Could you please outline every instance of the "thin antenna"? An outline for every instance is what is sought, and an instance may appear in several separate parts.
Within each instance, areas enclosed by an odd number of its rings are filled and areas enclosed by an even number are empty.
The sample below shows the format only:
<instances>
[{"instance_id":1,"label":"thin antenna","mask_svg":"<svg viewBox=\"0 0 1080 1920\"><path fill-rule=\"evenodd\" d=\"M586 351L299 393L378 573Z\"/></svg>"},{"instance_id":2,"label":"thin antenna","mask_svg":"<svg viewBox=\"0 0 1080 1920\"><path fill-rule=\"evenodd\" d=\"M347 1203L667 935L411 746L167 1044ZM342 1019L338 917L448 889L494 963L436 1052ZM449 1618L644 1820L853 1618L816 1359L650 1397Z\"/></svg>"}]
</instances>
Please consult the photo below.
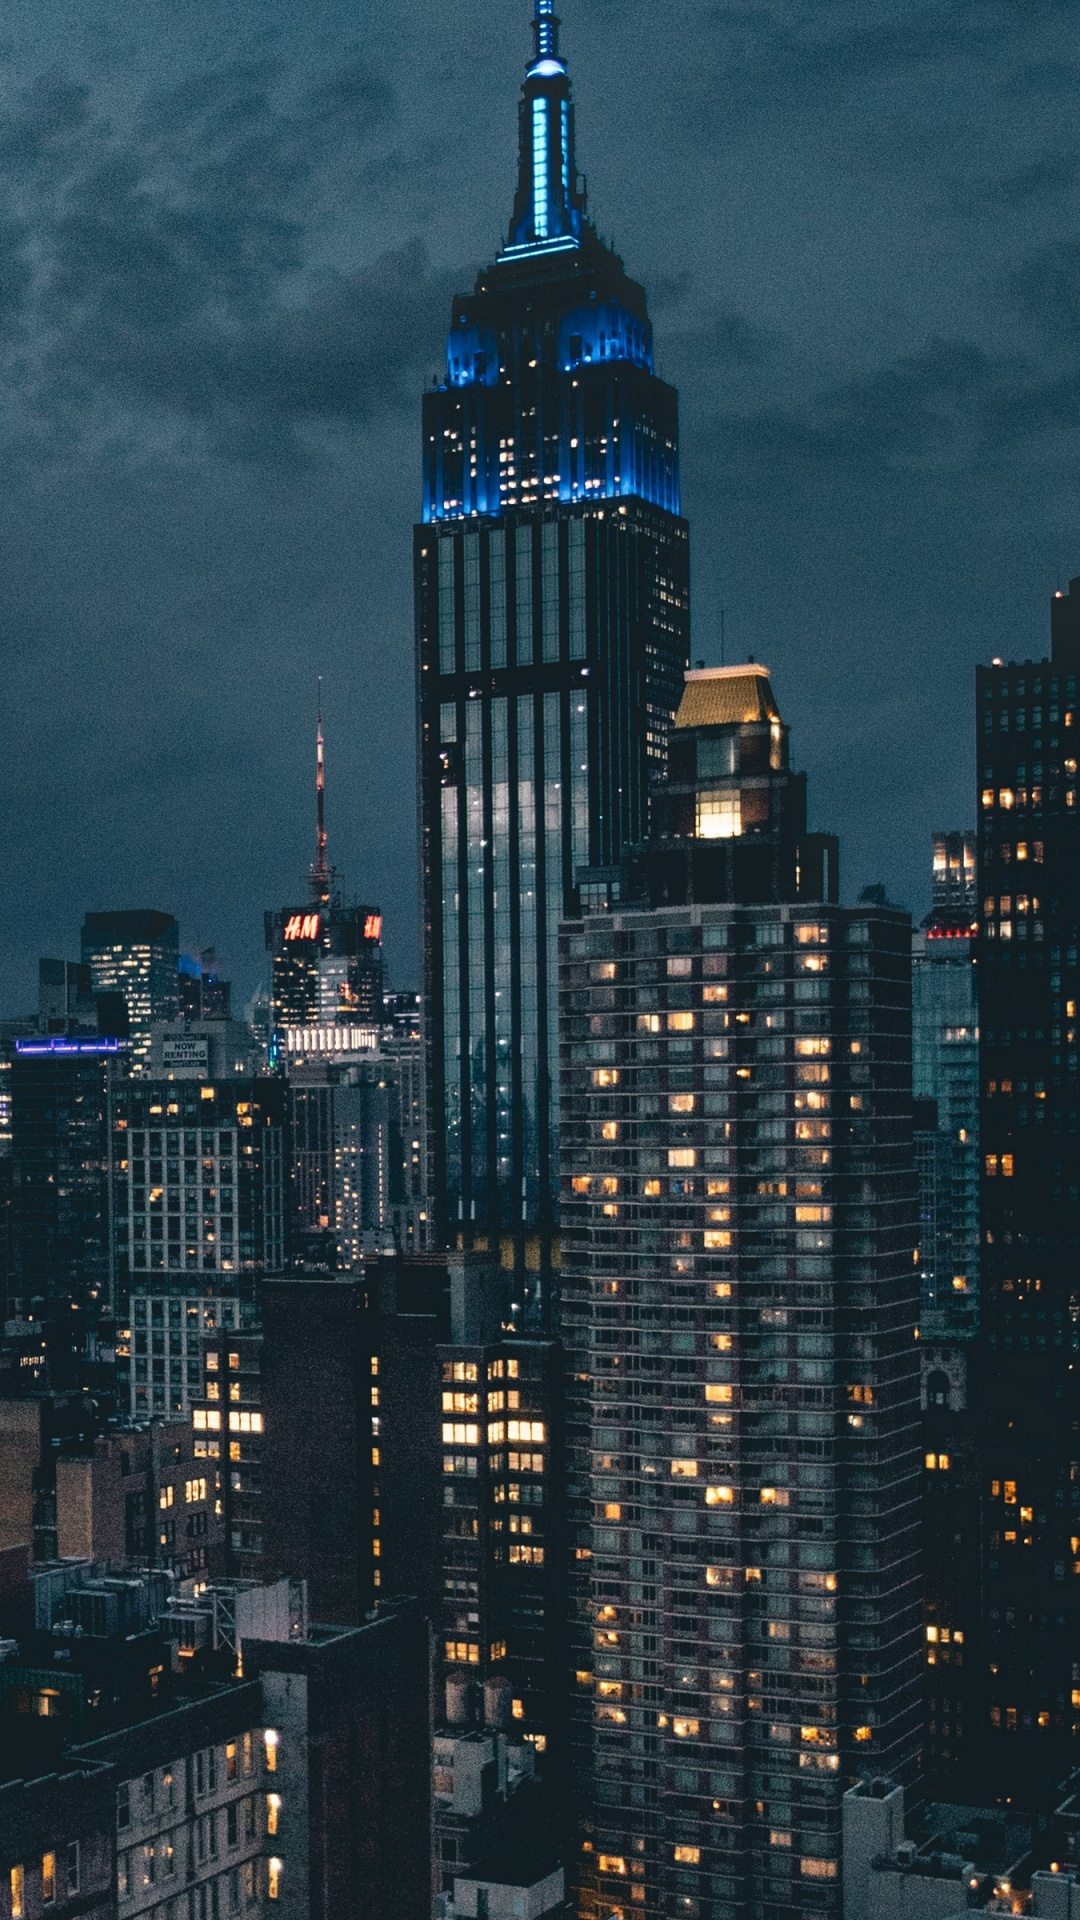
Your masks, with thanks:
<instances>
[{"instance_id":1,"label":"thin antenna","mask_svg":"<svg viewBox=\"0 0 1080 1920\"><path fill-rule=\"evenodd\" d=\"M322 714L322 677L318 676L317 685L316 797L317 803L317 831L316 856L311 872L313 902L321 906L329 905L331 890L331 877L327 856L327 835L325 821L325 765Z\"/></svg>"},{"instance_id":2,"label":"thin antenna","mask_svg":"<svg viewBox=\"0 0 1080 1920\"><path fill-rule=\"evenodd\" d=\"M720 663L722 668L726 663L725 655L726 609L722 607L720 610Z\"/></svg>"}]
</instances>

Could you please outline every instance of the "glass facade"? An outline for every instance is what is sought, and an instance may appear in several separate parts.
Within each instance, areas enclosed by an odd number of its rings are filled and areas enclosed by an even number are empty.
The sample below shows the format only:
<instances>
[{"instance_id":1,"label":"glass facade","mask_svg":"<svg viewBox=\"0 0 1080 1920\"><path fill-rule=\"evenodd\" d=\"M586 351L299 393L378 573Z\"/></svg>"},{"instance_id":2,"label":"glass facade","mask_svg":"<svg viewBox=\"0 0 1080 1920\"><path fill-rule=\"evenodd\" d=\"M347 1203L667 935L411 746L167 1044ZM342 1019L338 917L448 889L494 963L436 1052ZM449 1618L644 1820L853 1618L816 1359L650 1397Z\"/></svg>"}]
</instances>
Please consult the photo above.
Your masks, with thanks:
<instances>
[{"instance_id":1,"label":"glass facade","mask_svg":"<svg viewBox=\"0 0 1080 1920\"><path fill-rule=\"evenodd\" d=\"M131 1040L130 1071L135 1075L146 1071L153 1023L177 1018L179 1010L179 929L173 916L148 910L144 911L87 914L82 929L82 961L89 969L92 995L119 995L126 1008Z\"/></svg>"},{"instance_id":2,"label":"glass facade","mask_svg":"<svg viewBox=\"0 0 1080 1920\"><path fill-rule=\"evenodd\" d=\"M552 1264L557 1151L556 926L574 907L578 866L611 863L647 829L649 780L662 763L688 649L688 533L679 513L677 397L656 375L645 296L590 224L574 156L573 106L554 13L538 0L535 50L522 93L518 189L507 247L453 311L444 381L423 399L424 496L415 549L420 708L427 1028L437 1229L445 1237L499 1248L517 1306L534 1315Z\"/></svg>"},{"instance_id":3,"label":"glass facade","mask_svg":"<svg viewBox=\"0 0 1080 1920\"><path fill-rule=\"evenodd\" d=\"M686 658L686 540L684 526L639 501L610 508L575 508L506 525L421 528L417 543L424 809L425 917L429 953L428 998L436 1173L446 1234L490 1235L519 1247L507 1263L537 1272L550 1257L555 1171L557 925L572 905L578 868L611 862L645 831L649 777L660 761Z\"/></svg>"}]
</instances>

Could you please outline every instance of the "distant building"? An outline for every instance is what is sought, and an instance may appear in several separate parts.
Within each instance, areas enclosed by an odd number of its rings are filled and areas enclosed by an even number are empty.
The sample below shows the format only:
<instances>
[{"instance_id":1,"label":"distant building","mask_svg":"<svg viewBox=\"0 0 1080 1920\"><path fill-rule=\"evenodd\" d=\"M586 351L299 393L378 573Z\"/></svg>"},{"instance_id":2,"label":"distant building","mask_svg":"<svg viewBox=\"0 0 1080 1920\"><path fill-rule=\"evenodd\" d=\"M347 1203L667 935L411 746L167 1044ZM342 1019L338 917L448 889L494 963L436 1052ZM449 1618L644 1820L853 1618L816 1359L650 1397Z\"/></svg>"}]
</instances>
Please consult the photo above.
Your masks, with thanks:
<instances>
[{"instance_id":1,"label":"distant building","mask_svg":"<svg viewBox=\"0 0 1080 1920\"><path fill-rule=\"evenodd\" d=\"M263 1336L260 1328L215 1329L202 1334L203 1383L194 1397L191 1416L194 1452L215 1491L215 1504L223 1525L223 1570L229 1579L262 1579L264 1563L262 1450L264 1431L262 1383Z\"/></svg>"},{"instance_id":2,"label":"distant building","mask_svg":"<svg viewBox=\"0 0 1080 1920\"><path fill-rule=\"evenodd\" d=\"M96 1009L90 968L87 964L43 958L39 962L39 1023L42 1032L63 1034L83 1028L92 1032L97 1026Z\"/></svg>"},{"instance_id":3,"label":"distant building","mask_svg":"<svg viewBox=\"0 0 1080 1920\"><path fill-rule=\"evenodd\" d=\"M271 1018L280 1054L289 1052L288 1034L294 1029L325 1028L363 1029L380 1025L383 989L382 918L377 908L362 905L346 907L332 898L315 906L288 907L266 915L266 945L272 956Z\"/></svg>"},{"instance_id":4,"label":"distant building","mask_svg":"<svg viewBox=\"0 0 1080 1920\"><path fill-rule=\"evenodd\" d=\"M325 812L324 742L320 707L317 737L316 787L317 817L316 856L309 873L308 900L265 915L265 943L271 957L270 1017L273 1053L280 1059L300 1045L312 1051L311 1039L289 1042L290 1032L324 1029L323 1051L352 1050L360 1042L348 1040L350 1030L378 1028L382 1021L384 985L381 912L370 905L343 906L337 870L329 864Z\"/></svg>"},{"instance_id":5,"label":"distant building","mask_svg":"<svg viewBox=\"0 0 1080 1920\"><path fill-rule=\"evenodd\" d=\"M115 1234L118 1288L131 1305L125 1332L130 1366L121 1378L131 1416L187 1414L203 1386L202 1337L205 1332L253 1325L258 1317L258 1286L265 1275L283 1270L286 1247L286 1088L279 1079L147 1080L127 1082L114 1100Z\"/></svg>"},{"instance_id":6,"label":"distant building","mask_svg":"<svg viewBox=\"0 0 1080 1920\"><path fill-rule=\"evenodd\" d=\"M55 1462L56 1557L106 1562L115 1570L124 1566L165 1568L182 1581L225 1573L224 1522L218 1507L216 1478L196 1456L189 1422L154 1422L144 1427L111 1429L78 1448L69 1444Z\"/></svg>"},{"instance_id":7,"label":"distant building","mask_svg":"<svg viewBox=\"0 0 1080 1920\"><path fill-rule=\"evenodd\" d=\"M414 1004L404 1018L396 1007L388 1007L391 1017L380 1036L380 1050L391 1098L391 1146L390 1203L395 1243L404 1252L424 1252L434 1245L431 1161L424 1046L420 1028L418 995L397 995L389 998Z\"/></svg>"},{"instance_id":8,"label":"distant building","mask_svg":"<svg viewBox=\"0 0 1080 1920\"><path fill-rule=\"evenodd\" d=\"M337 1057L290 1058L288 1078L292 1166L291 1170L292 1236L294 1255L301 1262L343 1272L358 1272L365 1254L381 1249L390 1239L393 1223L391 1200L395 1170L395 1145L400 1143L394 1122L395 1094L373 1030L372 1048Z\"/></svg>"},{"instance_id":9,"label":"distant building","mask_svg":"<svg viewBox=\"0 0 1080 1920\"><path fill-rule=\"evenodd\" d=\"M978 1325L979 1227L979 1121L978 1022L974 952L977 913L974 835L938 833L934 835L933 910L913 937L912 1024L913 1086L920 1215L919 1243L923 1325L927 1331L972 1334Z\"/></svg>"},{"instance_id":10,"label":"distant building","mask_svg":"<svg viewBox=\"0 0 1080 1920\"><path fill-rule=\"evenodd\" d=\"M231 1013L231 984L216 971L216 955L212 949L206 951L197 959L184 955L179 959L179 1011L181 1018L199 1020L229 1020Z\"/></svg>"},{"instance_id":11,"label":"distant building","mask_svg":"<svg viewBox=\"0 0 1080 1920\"><path fill-rule=\"evenodd\" d=\"M93 995L121 994L127 1011L131 1042L131 1068L136 1074L145 1071L152 1022L176 1018L179 1010L179 932L176 920L169 914L149 910L86 914L82 930L82 963L89 967Z\"/></svg>"},{"instance_id":12,"label":"distant building","mask_svg":"<svg viewBox=\"0 0 1080 1920\"><path fill-rule=\"evenodd\" d=\"M979 796L979 933L977 941L981 1077L981 1327L986 1356L984 1405L983 1635L976 1654L985 1685L977 1746L983 1792L1038 1799L1075 1764L1080 1750L1080 1541L1077 1429L1080 1418L1080 1017L1080 812L1077 764L1080 753L1080 580L1052 601L1050 658L981 667L977 674Z\"/></svg>"},{"instance_id":13,"label":"distant building","mask_svg":"<svg viewBox=\"0 0 1080 1920\"><path fill-rule=\"evenodd\" d=\"M84 1321L72 1339L81 1348L86 1335L116 1304L113 1252L116 1167L111 1119L114 1097L127 1075L127 1044L111 1038L54 1036L17 1039L11 1068L13 1192L13 1267L9 1308L22 1317L32 1308L73 1327L72 1311Z\"/></svg>"},{"instance_id":14,"label":"distant building","mask_svg":"<svg viewBox=\"0 0 1080 1920\"><path fill-rule=\"evenodd\" d=\"M205 1080L250 1078L255 1074L258 1062L256 1044L250 1028L243 1021L201 1017L152 1024L145 1073L152 1080Z\"/></svg>"}]
</instances>

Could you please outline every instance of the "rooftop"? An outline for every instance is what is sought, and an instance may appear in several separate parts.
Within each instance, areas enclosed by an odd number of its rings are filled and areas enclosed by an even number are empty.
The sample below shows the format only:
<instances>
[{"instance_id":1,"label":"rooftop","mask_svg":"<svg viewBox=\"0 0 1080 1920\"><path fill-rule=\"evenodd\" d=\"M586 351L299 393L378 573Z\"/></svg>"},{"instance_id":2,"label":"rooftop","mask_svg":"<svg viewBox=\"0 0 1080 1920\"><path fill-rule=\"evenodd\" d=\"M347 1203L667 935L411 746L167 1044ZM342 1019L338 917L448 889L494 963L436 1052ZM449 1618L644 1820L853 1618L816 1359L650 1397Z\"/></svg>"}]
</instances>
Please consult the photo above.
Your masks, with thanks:
<instances>
[{"instance_id":1,"label":"rooftop","mask_svg":"<svg viewBox=\"0 0 1080 1920\"><path fill-rule=\"evenodd\" d=\"M753 662L741 666L691 670L686 675L684 692L675 720L677 730L707 726L752 724L779 720L780 716L771 688L768 668Z\"/></svg>"}]
</instances>

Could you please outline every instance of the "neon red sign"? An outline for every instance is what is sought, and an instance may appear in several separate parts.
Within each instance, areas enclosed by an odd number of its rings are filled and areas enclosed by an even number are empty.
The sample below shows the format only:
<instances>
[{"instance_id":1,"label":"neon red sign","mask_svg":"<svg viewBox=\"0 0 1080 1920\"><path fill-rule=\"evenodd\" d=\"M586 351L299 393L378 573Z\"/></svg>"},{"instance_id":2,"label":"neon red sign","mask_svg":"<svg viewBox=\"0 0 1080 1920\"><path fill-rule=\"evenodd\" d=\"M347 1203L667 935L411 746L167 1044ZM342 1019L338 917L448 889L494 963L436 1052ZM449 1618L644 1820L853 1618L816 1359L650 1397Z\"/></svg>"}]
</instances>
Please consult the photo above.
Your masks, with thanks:
<instances>
[{"instance_id":1,"label":"neon red sign","mask_svg":"<svg viewBox=\"0 0 1080 1920\"><path fill-rule=\"evenodd\" d=\"M299 914L293 915L286 921L284 929L285 942L308 941L316 940L320 937L321 923L321 916L316 913L303 915Z\"/></svg>"},{"instance_id":2,"label":"neon red sign","mask_svg":"<svg viewBox=\"0 0 1080 1920\"><path fill-rule=\"evenodd\" d=\"M377 942L381 940L381 935L383 922L381 915L368 915L365 921L364 934L365 940Z\"/></svg>"}]
</instances>

